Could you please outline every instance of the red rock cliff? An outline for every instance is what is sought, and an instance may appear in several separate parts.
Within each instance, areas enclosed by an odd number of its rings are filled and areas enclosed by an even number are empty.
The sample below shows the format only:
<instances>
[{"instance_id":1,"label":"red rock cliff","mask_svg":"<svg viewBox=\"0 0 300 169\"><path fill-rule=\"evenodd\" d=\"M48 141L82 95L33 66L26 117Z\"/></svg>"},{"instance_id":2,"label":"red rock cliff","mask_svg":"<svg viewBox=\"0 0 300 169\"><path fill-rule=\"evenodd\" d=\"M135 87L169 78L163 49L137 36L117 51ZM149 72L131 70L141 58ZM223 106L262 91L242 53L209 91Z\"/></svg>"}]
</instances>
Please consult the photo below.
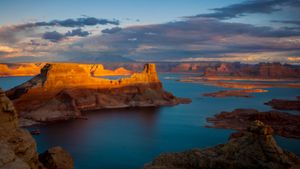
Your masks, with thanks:
<instances>
[{"instance_id":1,"label":"red rock cliff","mask_svg":"<svg viewBox=\"0 0 300 169\"><path fill-rule=\"evenodd\" d=\"M161 83L157 75L155 64L146 64L143 71L139 73L133 73L131 76L115 80L106 79L92 76L90 71L91 65L68 63L56 63L54 64L47 64L42 68L41 73L29 81L6 92L8 95L13 100L14 104L20 113L21 117L39 121L48 121L68 119L80 116L82 110L88 110L108 108L156 106L163 105L177 105L175 104L190 102L190 100L177 98L170 93L164 91Z\"/></svg>"}]
</instances>

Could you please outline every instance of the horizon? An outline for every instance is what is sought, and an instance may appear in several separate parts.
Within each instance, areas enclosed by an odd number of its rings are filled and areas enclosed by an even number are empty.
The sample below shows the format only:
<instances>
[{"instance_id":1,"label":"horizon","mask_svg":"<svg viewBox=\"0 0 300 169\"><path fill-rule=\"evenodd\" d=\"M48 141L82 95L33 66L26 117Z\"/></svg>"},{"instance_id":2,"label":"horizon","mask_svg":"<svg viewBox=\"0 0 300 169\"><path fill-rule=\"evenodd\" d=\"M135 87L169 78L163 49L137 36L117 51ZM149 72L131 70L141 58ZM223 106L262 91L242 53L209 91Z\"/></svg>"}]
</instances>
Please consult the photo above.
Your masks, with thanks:
<instances>
[{"instance_id":1,"label":"horizon","mask_svg":"<svg viewBox=\"0 0 300 169\"><path fill-rule=\"evenodd\" d=\"M300 22L299 17L300 2L296 0L269 0L261 1L257 0L245 1L232 0L224 2L219 0L199 2L195 0L187 2L178 0L174 1L141 1L137 2L127 1L91 1L87 3L83 1L53 1L39 2L34 0L26 1L9 1L5 0L0 2L0 62L10 63L31 62L77 62L82 63L87 61L95 63L108 62L126 62L130 61L143 62L200 62L204 61L221 62L238 62L252 64L263 62L276 62L300 65ZM10 14L13 9L15 14Z\"/></svg>"}]
</instances>

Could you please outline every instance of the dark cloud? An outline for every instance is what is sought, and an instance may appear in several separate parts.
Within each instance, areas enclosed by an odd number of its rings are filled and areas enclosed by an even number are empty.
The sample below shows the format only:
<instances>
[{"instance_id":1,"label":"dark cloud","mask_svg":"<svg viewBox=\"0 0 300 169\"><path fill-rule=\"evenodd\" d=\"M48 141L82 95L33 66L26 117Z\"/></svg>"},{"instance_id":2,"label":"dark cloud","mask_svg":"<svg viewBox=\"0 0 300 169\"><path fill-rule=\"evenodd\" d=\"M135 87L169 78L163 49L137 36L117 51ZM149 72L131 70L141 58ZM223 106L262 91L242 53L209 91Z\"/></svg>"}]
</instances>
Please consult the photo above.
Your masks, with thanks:
<instances>
[{"instance_id":1,"label":"dark cloud","mask_svg":"<svg viewBox=\"0 0 300 169\"><path fill-rule=\"evenodd\" d=\"M58 20L54 20L47 22L41 22L29 23L25 24L17 25L17 29L23 29L35 27L46 26L52 26L71 27L81 27L88 26L101 25L105 25L109 24L114 25L119 25L119 21L117 20L100 19L93 17L85 17L81 18L74 19Z\"/></svg>"},{"instance_id":2,"label":"dark cloud","mask_svg":"<svg viewBox=\"0 0 300 169\"><path fill-rule=\"evenodd\" d=\"M75 29L71 31L69 31L64 35L67 36L74 36L85 37L89 35L90 33L88 31L84 31L80 28L76 29Z\"/></svg>"},{"instance_id":3,"label":"dark cloud","mask_svg":"<svg viewBox=\"0 0 300 169\"><path fill-rule=\"evenodd\" d=\"M300 7L300 1L298 0L249 0L238 4L234 4L226 7L211 9L215 12L206 14L200 14L192 17L208 17L220 19L229 19L243 16L247 14L254 14L256 13L267 14L281 10L282 10L283 7L287 6L296 7Z\"/></svg>"},{"instance_id":4,"label":"dark cloud","mask_svg":"<svg viewBox=\"0 0 300 169\"><path fill-rule=\"evenodd\" d=\"M64 35L56 31L51 31L53 32L45 32L42 37L44 39L48 40L52 42L57 42L61 40L65 37Z\"/></svg>"},{"instance_id":5,"label":"dark cloud","mask_svg":"<svg viewBox=\"0 0 300 169\"><path fill-rule=\"evenodd\" d=\"M75 29L71 31L66 32L68 33L63 34L56 31L49 32L45 32L42 37L44 39L48 40L52 42L58 42L68 37L74 36L85 37L89 35L90 33L86 31L84 31L80 28L76 29Z\"/></svg>"},{"instance_id":6,"label":"dark cloud","mask_svg":"<svg viewBox=\"0 0 300 169\"><path fill-rule=\"evenodd\" d=\"M122 30L122 28L118 27L114 27L110 29L105 29L100 32L104 33L111 34L118 32Z\"/></svg>"},{"instance_id":7,"label":"dark cloud","mask_svg":"<svg viewBox=\"0 0 300 169\"><path fill-rule=\"evenodd\" d=\"M120 22L117 20L99 19L94 17L83 17L74 19L58 20L54 20L47 22L37 22L21 24L17 25L7 26L0 27L0 42L4 43L5 44L14 44L22 40L22 38L26 37L30 37L39 35L38 31L38 28L43 27L53 31L53 27L57 27L57 26L61 27L72 28L80 28L85 26L106 25L110 24L111 25L119 25ZM82 36L80 37L86 36L88 32L77 29L74 33L73 31L74 36ZM55 37L53 40L57 39L62 40L58 38L61 36L56 32L57 33L50 33L46 32L45 34L46 38L51 37ZM70 32L70 35L72 35L72 32Z\"/></svg>"},{"instance_id":8,"label":"dark cloud","mask_svg":"<svg viewBox=\"0 0 300 169\"><path fill-rule=\"evenodd\" d=\"M280 52L299 51L300 47L299 41L297 41L297 37L300 36L300 30L290 30L282 28L278 29L270 27L256 26L249 24L224 22L216 19L200 18L194 18L181 21L171 22L163 24L149 25L139 26L124 28L119 32L112 34L108 34L101 36L89 38L77 43L79 47L91 49L101 46L105 46L109 49L103 49L113 54L125 56L137 60L153 60L157 61L162 60L175 60L188 57L220 57L226 54L235 53L270 52ZM130 40L135 39L135 41Z\"/></svg>"}]
</instances>

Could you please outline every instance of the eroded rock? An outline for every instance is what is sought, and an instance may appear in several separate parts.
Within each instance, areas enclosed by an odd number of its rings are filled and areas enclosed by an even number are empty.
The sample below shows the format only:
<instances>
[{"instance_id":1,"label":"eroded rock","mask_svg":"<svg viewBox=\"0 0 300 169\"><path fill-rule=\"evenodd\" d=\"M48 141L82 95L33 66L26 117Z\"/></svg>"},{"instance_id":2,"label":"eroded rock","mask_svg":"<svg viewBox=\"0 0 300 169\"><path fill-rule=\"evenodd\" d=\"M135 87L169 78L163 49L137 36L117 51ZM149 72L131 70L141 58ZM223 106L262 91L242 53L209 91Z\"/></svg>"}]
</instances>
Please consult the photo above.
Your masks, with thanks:
<instances>
[{"instance_id":1,"label":"eroded rock","mask_svg":"<svg viewBox=\"0 0 300 169\"><path fill-rule=\"evenodd\" d=\"M273 99L270 101L266 103L265 104L270 106L275 109L282 110L299 110L300 112L300 95L299 97L298 95L297 100L291 100L277 99Z\"/></svg>"},{"instance_id":2,"label":"eroded rock","mask_svg":"<svg viewBox=\"0 0 300 169\"><path fill-rule=\"evenodd\" d=\"M36 144L33 138L29 132L25 130L18 127L18 122L16 110L14 108L12 103L5 95L2 89L0 89L0 169L48 169L38 160L38 154L36 148Z\"/></svg>"},{"instance_id":3,"label":"eroded rock","mask_svg":"<svg viewBox=\"0 0 300 169\"><path fill-rule=\"evenodd\" d=\"M20 114L21 117L42 122L46 122L60 120L65 120L80 117L83 110L91 110L109 108L138 107L169 105L175 105L181 103L188 103L192 100L186 99L178 98L163 89L162 85L158 78L155 65L153 64L146 64L142 72L133 74L129 77L114 80L99 78L92 76L88 67L81 64L61 63L55 64L48 64L42 69L40 74L27 82L8 91L7 94L9 98L13 99L14 104Z\"/></svg>"},{"instance_id":4,"label":"eroded rock","mask_svg":"<svg viewBox=\"0 0 300 169\"><path fill-rule=\"evenodd\" d=\"M255 120L259 120L271 126L274 130L276 134L286 137L296 138L300 138L300 115L291 114L282 112L274 111L261 112L254 109L236 109L231 112L222 112L218 114L211 118L207 118L208 123L209 122L213 124L206 127L221 128L240 130L243 130L247 128L251 122Z\"/></svg>"}]
</instances>

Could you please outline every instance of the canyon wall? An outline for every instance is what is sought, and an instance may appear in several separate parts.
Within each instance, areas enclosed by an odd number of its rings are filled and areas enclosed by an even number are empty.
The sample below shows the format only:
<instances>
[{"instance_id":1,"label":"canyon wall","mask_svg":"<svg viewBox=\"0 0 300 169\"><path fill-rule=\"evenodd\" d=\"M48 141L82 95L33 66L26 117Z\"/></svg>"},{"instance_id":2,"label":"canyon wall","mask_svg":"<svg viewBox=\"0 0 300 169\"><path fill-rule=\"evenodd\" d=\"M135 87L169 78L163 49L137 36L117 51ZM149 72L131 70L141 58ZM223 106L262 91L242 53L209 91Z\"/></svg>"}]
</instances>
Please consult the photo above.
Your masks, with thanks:
<instances>
[{"instance_id":1,"label":"canyon wall","mask_svg":"<svg viewBox=\"0 0 300 169\"><path fill-rule=\"evenodd\" d=\"M189 99L178 98L168 92L164 91L163 87L157 75L155 64L146 64L141 72L132 74L131 76L115 80L95 77L91 74L89 65L70 63L55 63L53 64L47 64L41 69L41 73L25 83L6 92L8 97L12 99L17 110L22 118L30 119L36 121L45 122L59 120L64 120L81 117L81 111L109 108L138 107L169 105L175 105L181 103L190 103Z\"/></svg>"},{"instance_id":2,"label":"canyon wall","mask_svg":"<svg viewBox=\"0 0 300 169\"><path fill-rule=\"evenodd\" d=\"M222 64L215 66L209 67L205 69L204 74L205 77L232 77L251 78L272 79L300 79L300 67L298 66L279 64L281 63L261 63L253 65L248 64L234 63L222 63Z\"/></svg>"},{"instance_id":3,"label":"canyon wall","mask_svg":"<svg viewBox=\"0 0 300 169\"><path fill-rule=\"evenodd\" d=\"M48 159L38 155L36 148L36 144L29 132L25 130L18 127L18 122L16 110L11 102L5 95L4 91L0 90L0 169L56 169L60 168L69 169L73 169L73 161L70 155L66 151L59 147L52 148L47 151L52 151L55 149L59 149L59 151L56 151L56 154L49 155L49 153L45 152L48 156ZM50 162L53 165L48 165L50 161L48 160L56 158ZM62 164L63 161L66 164Z\"/></svg>"}]
</instances>

